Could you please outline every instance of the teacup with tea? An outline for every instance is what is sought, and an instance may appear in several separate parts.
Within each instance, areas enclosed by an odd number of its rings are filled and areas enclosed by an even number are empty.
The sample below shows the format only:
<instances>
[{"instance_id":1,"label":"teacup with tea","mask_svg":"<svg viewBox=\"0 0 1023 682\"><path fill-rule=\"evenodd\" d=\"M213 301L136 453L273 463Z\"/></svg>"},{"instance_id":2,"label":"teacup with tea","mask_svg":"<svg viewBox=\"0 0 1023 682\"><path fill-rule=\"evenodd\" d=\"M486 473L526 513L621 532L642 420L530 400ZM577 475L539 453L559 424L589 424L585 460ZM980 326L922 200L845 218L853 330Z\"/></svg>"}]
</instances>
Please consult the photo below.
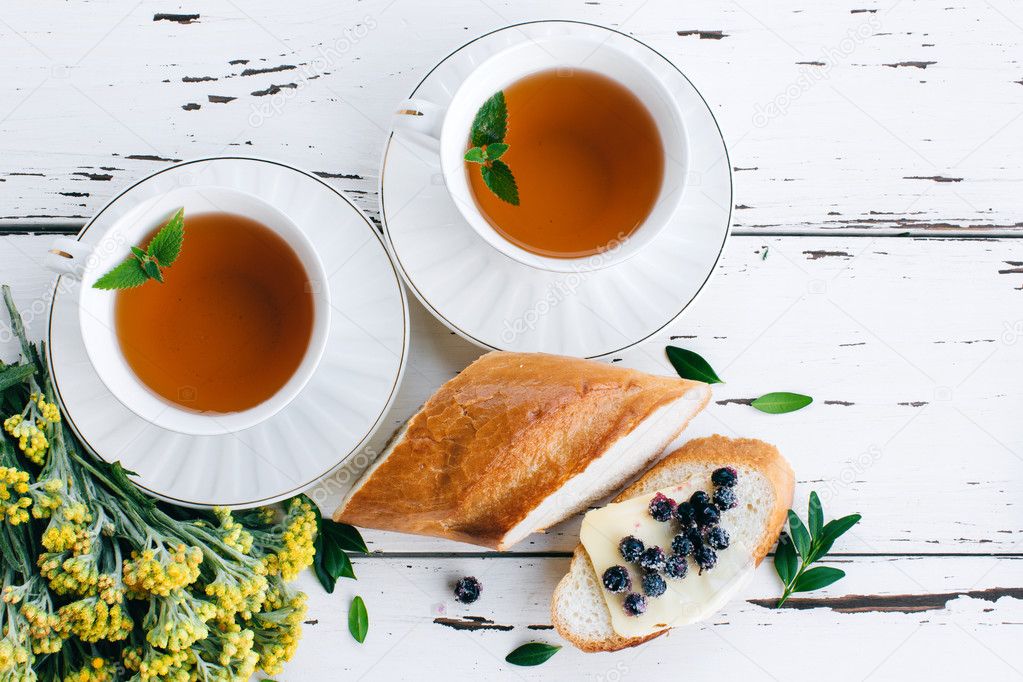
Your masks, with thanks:
<instances>
[{"instance_id":1,"label":"teacup with tea","mask_svg":"<svg viewBox=\"0 0 1023 682\"><path fill-rule=\"evenodd\" d=\"M641 59L595 39L558 35L523 41L496 53L465 76L445 110L420 98L406 101L395 118L396 128L421 132L439 140L440 163L448 192L464 218L487 243L511 258L537 268L565 272L594 270L624 261L649 244L673 216L683 195L687 153L682 114L664 84Z\"/></svg>"},{"instance_id":2,"label":"teacup with tea","mask_svg":"<svg viewBox=\"0 0 1023 682\"><path fill-rule=\"evenodd\" d=\"M284 408L309 380L322 355L331 317L326 275L318 255L301 230L279 210L244 192L221 187L181 188L139 206L118 220L92 250L73 240L64 240L54 249L70 260L66 271L74 271L83 280L78 309L83 341L93 368L109 389L127 407L155 425L193 435L219 435L252 427ZM159 248L166 235L178 229L184 234L170 262ZM84 263L84 268L70 269L71 262Z\"/></svg>"}]
</instances>

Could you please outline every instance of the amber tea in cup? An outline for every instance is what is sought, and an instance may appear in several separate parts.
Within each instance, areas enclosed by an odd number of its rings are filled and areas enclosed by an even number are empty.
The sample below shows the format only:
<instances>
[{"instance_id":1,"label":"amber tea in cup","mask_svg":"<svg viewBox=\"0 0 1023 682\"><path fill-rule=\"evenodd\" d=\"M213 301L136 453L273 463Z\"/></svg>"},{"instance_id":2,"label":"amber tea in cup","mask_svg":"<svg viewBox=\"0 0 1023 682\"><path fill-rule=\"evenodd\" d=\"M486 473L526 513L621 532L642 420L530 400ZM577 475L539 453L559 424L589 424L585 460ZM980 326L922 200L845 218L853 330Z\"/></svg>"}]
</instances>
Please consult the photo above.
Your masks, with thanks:
<instances>
[{"instance_id":1,"label":"amber tea in cup","mask_svg":"<svg viewBox=\"0 0 1023 682\"><path fill-rule=\"evenodd\" d=\"M506 142L510 148L501 158L513 171L520 199L518 206L504 202L487 187L476 165L468 164L471 189L478 208L496 232L513 244L529 252L552 258L579 258L594 255L627 238L641 226L651 212L660 195L665 169L664 146L653 116L635 94L612 78L584 69L550 69L528 75L503 89L508 112Z\"/></svg>"},{"instance_id":2,"label":"amber tea in cup","mask_svg":"<svg viewBox=\"0 0 1023 682\"><path fill-rule=\"evenodd\" d=\"M115 332L125 361L143 384L170 403L198 412L229 413L247 410L271 398L285 385L300 366L309 347L314 321L314 304L310 279L298 255L279 234L251 218L229 213L186 214L184 243L179 258L164 271L164 283L149 281L136 288L119 291L114 305ZM146 245L159 228L142 240Z\"/></svg>"}]
</instances>

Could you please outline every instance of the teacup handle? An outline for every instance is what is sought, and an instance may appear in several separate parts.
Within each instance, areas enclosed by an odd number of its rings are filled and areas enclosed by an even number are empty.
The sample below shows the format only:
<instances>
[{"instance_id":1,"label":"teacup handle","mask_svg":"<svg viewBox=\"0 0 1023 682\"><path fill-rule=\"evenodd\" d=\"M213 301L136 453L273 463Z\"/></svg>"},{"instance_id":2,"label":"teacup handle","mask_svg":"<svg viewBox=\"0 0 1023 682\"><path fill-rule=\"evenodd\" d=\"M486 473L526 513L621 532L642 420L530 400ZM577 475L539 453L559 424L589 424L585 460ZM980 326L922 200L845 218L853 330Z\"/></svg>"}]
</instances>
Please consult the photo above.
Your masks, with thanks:
<instances>
[{"instance_id":1,"label":"teacup handle","mask_svg":"<svg viewBox=\"0 0 1023 682\"><path fill-rule=\"evenodd\" d=\"M92 247L70 237L58 237L53 242L44 259L43 264L49 270L61 275L67 275L77 280L81 279L89 258L93 251Z\"/></svg>"},{"instance_id":2,"label":"teacup handle","mask_svg":"<svg viewBox=\"0 0 1023 682\"><path fill-rule=\"evenodd\" d=\"M437 140L440 140L441 126L444 116L444 108L424 100L410 99L401 103L398 107L392 122L395 129L407 130L421 133Z\"/></svg>"}]
</instances>

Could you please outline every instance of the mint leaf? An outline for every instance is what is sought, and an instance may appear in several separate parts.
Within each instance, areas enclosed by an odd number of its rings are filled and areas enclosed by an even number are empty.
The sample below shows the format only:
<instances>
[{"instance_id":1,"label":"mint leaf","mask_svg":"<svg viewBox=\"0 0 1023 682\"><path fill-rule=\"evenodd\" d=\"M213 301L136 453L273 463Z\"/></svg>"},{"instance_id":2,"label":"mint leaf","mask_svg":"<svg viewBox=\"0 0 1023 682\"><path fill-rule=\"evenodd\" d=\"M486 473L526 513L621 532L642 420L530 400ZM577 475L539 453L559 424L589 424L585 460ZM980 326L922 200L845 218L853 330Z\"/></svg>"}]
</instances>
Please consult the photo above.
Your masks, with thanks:
<instances>
[{"instance_id":1,"label":"mint leaf","mask_svg":"<svg viewBox=\"0 0 1023 682\"><path fill-rule=\"evenodd\" d=\"M464 160L475 163L483 163L486 161L487 157L486 153L482 147L473 147L466 151L464 156Z\"/></svg>"},{"instance_id":2,"label":"mint leaf","mask_svg":"<svg viewBox=\"0 0 1023 682\"><path fill-rule=\"evenodd\" d=\"M147 260L142 263L143 270L148 277L157 281L163 283L163 276L157 263L152 260Z\"/></svg>"},{"instance_id":3,"label":"mint leaf","mask_svg":"<svg viewBox=\"0 0 1023 682\"><path fill-rule=\"evenodd\" d=\"M509 663L520 666L535 666L544 663L560 650L560 646L537 642L531 642L522 645L514 650L506 656L505 660Z\"/></svg>"},{"instance_id":4,"label":"mint leaf","mask_svg":"<svg viewBox=\"0 0 1023 682\"><path fill-rule=\"evenodd\" d=\"M500 143L494 143L487 145L484 151L486 156L490 160L495 161L505 154L509 148L508 144L502 142Z\"/></svg>"},{"instance_id":5,"label":"mint leaf","mask_svg":"<svg viewBox=\"0 0 1023 682\"><path fill-rule=\"evenodd\" d=\"M157 233L147 245L147 254L156 260L161 267L168 267L177 259L182 246L184 233L183 222L183 208L180 208L175 214ZM163 280L155 276L154 279Z\"/></svg>"},{"instance_id":6,"label":"mint leaf","mask_svg":"<svg viewBox=\"0 0 1023 682\"><path fill-rule=\"evenodd\" d=\"M672 346L666 346L667 357L681 378L691 380L700 381L708 384L723 383L706 360L695 352Z\"/></svg>"},{"instance_id":7,"label":"mint leaf","mask_svg":"<svg viewBox=\"0 0 1023 682\"><path fill-rule=\"evenodd\" d=\"M354 639L360 643L365 641L368 631L368 613L363 600L360 596L355 596L349 608L348 621L349 630Z\"/></svg>"},{"instance_id":8,"label":"mint leaf","mask_svg":"<svg viewBox=\"0 0 1023 682\"><path fill-rule=\"evenodd\" d=\"M475 147L496 143L503 142L507 131L507 107L503 91L499 91L485 101L478 111L473 121L470 134L471 144Z\"/></svg>"},{"instance_id":9,"label":"mint leaf","mask_svg":"<svg viewBox=\"0 0 1023 682\"><path fill-rule=\"evenodd\" d=\"M835 582L845 576L845 572L836 568L821 566L809 570L805 572L797 578L793 590L795 592L802 592L816 590L827 586Z\"/></svg>"},{"instance_id":10,"label":"mint leaf","mask_svg":"<svg viewBox=\"0 0 1023 682\"><path fill-rule=\"evenodd\" d=\"M481 166L482 176L487 187L502 200L513 205L519 205L519 198L517 185L510 168L503 161L494 161L488 166Z\"/></svg>"},{"instance_id":11,"label":"mint leaf","mask_svg":"<svg viewBox=\"0 0 1023 682\"><path fill-rule=\"evenodd\" d=\"M130 246L131 250L135 257L143 261L148 258L146 252L142 249L136 246Z\"/></svg>"},{"instance_id":12,"label":"mint leaf","mask_svg":"<svg viewBox=\"0 0 1023 682\"><path fill-rule=\"evenodd\" d=\"M781 414L796 411L814 402L812 397L800 394L787 392L775 392L766 394L758 398L751 403L753 407L763 412L771 414Z\"/></svg>"},{"instance_id":13,"label":"mint leaf","mask_svg":"<svg viewBox=\"0 0 1023 682\"><path fill-rule=\"evenodd\" d=\"M92 286L98 289L108 290L133 288L139 286L147 281L149 277L143 269L141 262L134 257L130 257L99 278Z\"/></svg>"}]
</instances>

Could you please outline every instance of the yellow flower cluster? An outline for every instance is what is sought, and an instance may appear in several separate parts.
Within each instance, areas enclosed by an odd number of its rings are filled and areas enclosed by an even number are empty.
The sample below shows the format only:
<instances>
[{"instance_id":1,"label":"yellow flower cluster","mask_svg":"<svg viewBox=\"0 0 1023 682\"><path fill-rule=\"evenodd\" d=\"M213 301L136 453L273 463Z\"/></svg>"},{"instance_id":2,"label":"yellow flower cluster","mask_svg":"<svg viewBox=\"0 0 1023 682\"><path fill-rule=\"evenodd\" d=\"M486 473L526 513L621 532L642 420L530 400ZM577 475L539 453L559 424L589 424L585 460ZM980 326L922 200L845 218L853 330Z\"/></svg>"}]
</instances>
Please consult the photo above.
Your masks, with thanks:
<instances>
[{"instance_id":1,"label":"yellow flower cluster","mask_svg":"<svg viewBox=\"0 0 1023 682\"><path fill-rule=\"evenodd\" d=\"M116 679L117 671L115 662L107 660L101 657L95 657L83 667L67 675L63 678L62 682L112 682Z\"/></svg>"},{"instance_id":2,"label":"yellow flower cluster","mask_svg":"<svg viewBox=\"0 0 1023 682\"><path fill-rule=\"evenodd\" d=\"M255 639L260 656L259 667L270 675L279 673L284 663L293 656L301 637L301 625L307 610L305 594L290 589L278 579L275 579L267 595L263 610L254 617Z\"/></svg>"},{"instance_id":3,"label":"yellow flower cluster","mask_svg":"<svg viewBox=\"0 0 1023 682\"><path fill-rule=\"evenodd\" d=\"M135 594L140 595L150 594L166 597L172 590L189 585L199 577L199 567L202 561L202 550L197 547L187 547L183 543L173 547L157 545L155 549L151 547L141 552L133 551L130 560L125 560L123 573L125 585Z\"/></svg>"},{"instance_id":4,"label":"yellow flower cluster","mask_svg":"<svg viewBox=\"0 0 1023 682\"><path fill-rule=\"evenodd\" d=\"M208 584L205 589L205 594L213 599L217 609L216 614L218 622L222 623L233 620L238 615L246 619L250 618L252 614L260 609L265 599L268 584L265 576L255 572L251 576L231 575L221 571L214 581ZM262 571L262 565L257 563L258 568Z\"/></svg>"},{"instance_id":5,"label":"yellow flower cluster","mask_svg":"<svg viewBox=\"0 0 1023 682\"><path fill-rule=\"evenodd\" d=\"M62 552L44 552L40 554L37 563L40 568L40 573L49 583L50 587L56 594L61 595L73 594L89 596L96 594L99 577L99 573L95 554L70 555L68 551Z\"/></svg>"},{"instance_id":6,"label":"yellow flower cluster","mask_svg":"<svg viewBox=\"0 0 1023 682\"><path fill-rule=\"evenodd\" d=\"M0 641L0 675L4 681L21 682L35 679L35 675L29 666L32 660L30 652L23 642L18 642L9 635Z\"/></svg>"},{"instance_id":7,"label":"yellow flower cluster","mask_svg":"<svg viewBox=\"0 0 1023 682\"><path fill-rule=\"evenodd\" d=\"M30 489L28 472L12 467L0 467L0 513L5 521L11 525L17 525L28 522L29 518L28 508L32 505L32 497L28 494Z\"/></svg>"},{"instance_id":8,"label":"yellow flower cluster","mask_svg":"<svg viewBox=\"0 0 1023 682\"><path fill-rule=\"evenodd\" d=\"M179 651L187 648L197 641L205 639L210 633L206 623L216 615L216 608L213 603L195 597L189 591L180 588L173 591L163 599L151 600L151 608L143 623L147 641L155 647L172 651Z\"/></svg>"},{"instance_id":9,"label":"yellow flower cluster","mask_svg":"<svg viewBox=\"0 0 1023 682\"><path fill-rule=\"evenodd\" d=\"M312 563L315 553L314 545L316 536L318 511L302 498L294 498L291 503L285 521L285 529L282 536L282 546L279 551L264 558L268 574L280 574L285 581L293 581L298 574Z\"/></svg>"},{"instance_id":10,"label":"yellow flower cluster","mask_svg":"<svg viewBox=\"0 0 1023 682\"><path fill-rule=\"evenodd\" d=\"M38 408L41 419L49 423L59 423L61 418L59 409L55 403L46 401L44 396L33 392L30 396L30 400Z\"/></svg>"},{"instance_id":11,"label":"yellow flower cluster","mask_svg":"<svg viewBox=\"0 0 1023 682\"><path fill-rule=\"evenodd\" d=\"M9 417L3 422L4 430L18 440L18 445L28 459L39 466L43 463L46 451L49 446L48 440L40 427L20 414Z\"/></svg>"},{"instance_id":12,"label":"yellow flower cluster","mask_svg":"<svg viewBox=\"0 0 1023 682\"><path fill-rule=\"evenodd\" d=\"M254 636L253 631L248 629L243 630L235 626L234 631L226 633L221 637L223 644L218 660L219 664L225 667L239 667L238 676L247 679L255 671L259 657L253 650Z\"/></svg>"},{"instance_id":13,"label":"yellow flower cluster","mask_svg":"<svg viewBox=\"0 0 1023 682\"><path fill-rule=\"evenodd\" d=\"M59 617L47 609L42 608L36 604L30 602L22 605L20 612L25 619L29 626L29 636L32 642L33 654L55 653L60 650L63 644L63 639L57 629L59 622Z\"/></svg>"},{"instance_id":14,"label":"yellow flower cluster","mask_svg":"<svg viewBox=\"0 0 1023 682\"><path fill-rule=\"evenodd\" d=\"M32 518L41 519L50 518L55 510L61 507L63 500L64 485L60 479L52 478L30 485L29 493L33 498L33 503L31 510Z\"/></svg>"},{"instance_id":15,"label":"yellow flower cluster","mask_svg":"<svg viewBox=\"0 0 1023 682\"><path fill-rule=\"evenodd\" d=\"M84 598L61 607L57 613L59 620L55 630L66 636L75 635L86 642L97 642L101 640L121 641L129 635L134 625L133 621L121 605L109 605L101 599L94 596Z\"/></svg>"},{"instance_id":16,"label":"yellow flower cluster","mask_svg":"<svg viewBox=\"0 0 1023 682\"><path fill-rule=\"evenodd\" d=\"M67 523L57 525L51 524L44 532L41 539L42 546L51 552L60 552L71 551L75 554L83 554L89 552L91 548L91 538L87 528L76 524Z\"/></svg>"},{"instance_id":17,"label":"yellow flower cluster","mask_svg":"<svg viewBox=\"0 0 1023 682\"><path fill-rule=\"evenodd\" d=\"M253 536L247 531L243 525L234 520L229 509L222 507L215 507L213 510L220 522L220 536L226 545L247 554L251 551L253 540Z\"/></svg>"},{"instance_id":18,"label":"yellow flower cluster","mask_svg":"<svg viewBox=\"0 0 1023 682\"><path fill-rule=\"evenodd\" d=\"M163 652L148 648L144 651L138 647L125 649L122 659L126 668L137 673L139 679L143 682L154 680L161 682L188 682L190 676L186 668L191 655L189 651Z\"/></svg>"}]
</instances>

